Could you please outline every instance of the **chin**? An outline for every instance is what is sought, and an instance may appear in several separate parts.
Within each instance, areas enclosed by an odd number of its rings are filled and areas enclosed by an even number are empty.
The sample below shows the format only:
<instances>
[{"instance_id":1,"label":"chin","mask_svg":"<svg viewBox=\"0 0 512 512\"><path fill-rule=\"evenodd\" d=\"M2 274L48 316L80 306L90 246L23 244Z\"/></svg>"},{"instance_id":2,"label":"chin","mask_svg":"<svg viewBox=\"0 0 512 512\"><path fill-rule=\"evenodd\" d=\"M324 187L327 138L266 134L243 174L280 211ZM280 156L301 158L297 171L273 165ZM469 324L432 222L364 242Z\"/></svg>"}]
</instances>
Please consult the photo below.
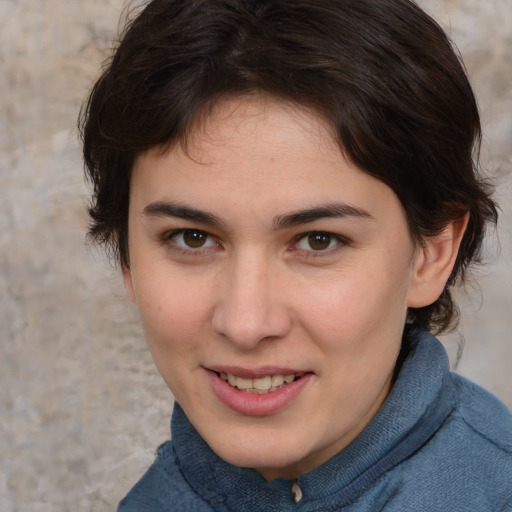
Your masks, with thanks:
<instances>
[{"instance_id":1,"label":"chin","mask_svg":"<svg viewBox=\"0 0 512 512\"><path fill-rule=\"evenodd\" d=\"M210 443L210 446L216 454L224 460L238 467L251 468L257 471L268 480L270 480L281 477L286 478L296 478L301 474L297 469L300 460L302 459L301 454L297 452L297 444L293 443L286 443L281 440L255 442L253 437L247 437L244 441L239 443L232 438L227 440L228 446L223 443L219 446Z\"/></svg>"}]
</instances>

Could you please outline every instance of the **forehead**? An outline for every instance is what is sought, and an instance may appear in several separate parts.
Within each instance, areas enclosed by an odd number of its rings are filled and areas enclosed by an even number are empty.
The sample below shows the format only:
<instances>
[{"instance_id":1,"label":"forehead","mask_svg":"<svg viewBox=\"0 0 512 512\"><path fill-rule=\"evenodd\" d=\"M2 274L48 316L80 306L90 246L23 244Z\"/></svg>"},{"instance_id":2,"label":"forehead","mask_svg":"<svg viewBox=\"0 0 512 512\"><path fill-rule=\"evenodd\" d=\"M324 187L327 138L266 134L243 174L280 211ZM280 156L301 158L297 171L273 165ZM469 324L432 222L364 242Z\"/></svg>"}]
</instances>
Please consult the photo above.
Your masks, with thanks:
<instances>
[{"instance_id":1,"label":"forehead","mask_svg":"<svg viewBox=\"0 0 512 512\"><path fill-rule=\"evenodd\" d=\"M260 158L275 151L283 157L287 149L295 149L298 142L305 150L313 154L335 154L338 158L340 151L330 124L316 112L302 105L274 98L270 96L253 94L236 98L224 99L214 104L213 108L203 115L192 125L184 142L187 153L195 159L200 159L201 155L217 152L223 156L222 149L231 150L243 149L244 157ZM247 145L247 138L252 139L253 144Z\"/></svg>"},{"instance_id":2,"label":"forehead","mask_svg":"<svg viewBox=\"0 0 512 512\"><path fill-rule=\"evenodd\" d=\"M336 169L345 164L345 158L336 142L330 125L316 113L302 106L265 96L250 95L218 101L212 108L202 115L191 125L182 139L170 146L155 147L136 157L132 187L141 183L141 172L147 180L150 174L141 170L157 169L165 165L176 180L185 177L189 180L199 182L215 174L219 185L223 177L247 183L264 179L284 182L290 178L297 182L302 176L309 182L321 182L331 169ZM295 173L286 172L294 167Z\"/></svg>"},{"instance_id":3,"label":"forehead","mask_svg":"<svg viewBox=\"0 0 512 512\"><path fill-rule=\"evenodd\" d=\"M393 191L383 183L359 169L345 157L334 137L331 126L317 114L300 106L269 98L244 97L220 102L190 130L185 144L165 149L154 148L137 157L131 184L131 203L138 203L140 207L159 200L186 203L197 208L215 213L217 217L227 215L260 218L265 214L269 217L310 207L341 202L365 211L374 210L373 216L385 215L393 210L403 212Z\"/></svg>"}]
</instances>

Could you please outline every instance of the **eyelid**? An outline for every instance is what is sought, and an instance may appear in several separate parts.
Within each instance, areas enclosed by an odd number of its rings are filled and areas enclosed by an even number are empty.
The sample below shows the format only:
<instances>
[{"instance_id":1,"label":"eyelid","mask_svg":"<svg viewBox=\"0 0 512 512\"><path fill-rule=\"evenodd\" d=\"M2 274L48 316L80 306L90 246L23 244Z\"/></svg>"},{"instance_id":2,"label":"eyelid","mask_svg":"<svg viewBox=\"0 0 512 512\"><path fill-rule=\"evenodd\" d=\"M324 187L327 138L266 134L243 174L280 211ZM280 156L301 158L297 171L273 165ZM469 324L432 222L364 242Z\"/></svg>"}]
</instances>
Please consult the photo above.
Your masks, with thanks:
<instances>
[{"instance_id":1,"label":"eyelid","mask_svg":"<svg viewBox=\"0 0 512 512\"><path fill-rule=\"evenodd\" d=\"M185 256L201 256L209 254L213 251L223 249L222 242L214 235L202 229L189 227L185 228L172 229L165 232L159 237L161 243L169 250ZM322 230L310 230L312 231L303 232L293 237L291 245L288 250L301 258L311 258L326 257L334 254L338 251L351 244L350 240L342 235ZM305 248L298 247L298 243L310 236L319 234L330 238L329 246L335 242L334 246L323 249ZM184 241L178 242L174 238L188 232L200 233L206 235L206 239L205 244L195 248L187 245Z\"/></svg>"},{"instance_id":2,"label":"eyelid","mask_svg":"<svg viewBox=\"0 0 512 512\"><path fill-rule=\"evenodd\" d=\"M195 228L180 228L165 232L160 238L162 243L167 245L169 249L187 255L200 255L205 252L222 246L216 237L204 230ZM196 248L188 246L184 243L178 243L173 239L178 236L189 232L200 233L206 235L206 245L202 245Z\"/></svg>"},{"instance_id":3,"label":"eyelid","mask_svg":"<svg viewBox=\"0 0 512 512\"><path fill-rule=\"evenodd\" d=\"M351 243L349 239L341 235L327 231L319 230L312 230L298 235L294 237L293 247L291 248L293 252L302 253L302 257L321 257L330 255L347 246ZM300 242L310 236L315 234L324 235L330 237L333 241L337 242L334 247L329 247L325 249L320 249L316 250L312 248L308 249L303 249L296 247Z\"/></svg>"}]
</instances>

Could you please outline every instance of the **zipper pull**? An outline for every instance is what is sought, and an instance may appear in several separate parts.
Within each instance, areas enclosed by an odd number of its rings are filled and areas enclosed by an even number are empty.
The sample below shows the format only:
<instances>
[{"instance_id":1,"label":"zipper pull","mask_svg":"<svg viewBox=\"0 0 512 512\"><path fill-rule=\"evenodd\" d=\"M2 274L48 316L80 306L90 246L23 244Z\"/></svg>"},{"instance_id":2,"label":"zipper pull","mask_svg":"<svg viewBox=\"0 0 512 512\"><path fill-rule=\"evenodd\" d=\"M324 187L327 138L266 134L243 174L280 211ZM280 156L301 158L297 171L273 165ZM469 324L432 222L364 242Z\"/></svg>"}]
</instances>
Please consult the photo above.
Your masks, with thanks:
<instances>
[{"instance_id":1,"label":"zipper pull","mask_svg":"<svg viewBox=\"0 0 512 512\"><path fill-rule=\"evenodd\" d=\"M303 497L302 491L299 484L297 480L294 480L291 486L291 495L294 502L296 503L300 502Z\"/></svg>"}]
</instances>

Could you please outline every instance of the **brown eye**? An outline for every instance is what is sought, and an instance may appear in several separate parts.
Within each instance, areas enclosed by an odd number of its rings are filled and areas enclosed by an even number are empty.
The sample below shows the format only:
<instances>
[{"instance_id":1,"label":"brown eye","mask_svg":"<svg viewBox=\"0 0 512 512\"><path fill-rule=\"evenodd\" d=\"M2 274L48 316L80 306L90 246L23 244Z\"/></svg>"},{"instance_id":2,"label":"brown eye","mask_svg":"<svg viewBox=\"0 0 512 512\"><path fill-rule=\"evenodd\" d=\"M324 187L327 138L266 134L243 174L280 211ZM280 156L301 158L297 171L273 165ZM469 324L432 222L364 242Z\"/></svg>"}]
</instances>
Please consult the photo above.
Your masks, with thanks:
<instances>
[{"instance_id":1,"label":"brown eye","mask_svg":"<svg viewBox=\"0 0 512 512\"><path fill-rule=\"evenodd\" d=\"M348 242L345 238L338 235L327 232L313 231L314 232L305 233L298 238L295 244L295 249L299 250L305 253L316 254L329 253L338 248L348 245Z\"/></svg>"},{"instance_id":2,"label":"brown eye","mask_svg":"<svg viewBox=\"0 0 512 512\"><path fill-rule=\"evenodd\" d=\"M217 238L206 232L196 229L179 229L163 235L162 241L168 250L177 252L177 254L184 255L191 257L198 256L213 255L212 251L221 250L222 246L220 242Z\"/></svg>"},{"instance_id":3,"label":"brown eye","mask_svg":"<svg viewBox=\"0 0 512 512\"><path fill-rule=\"evenodd\" d=\"M204 232L200 231L190 230L186 230L182 233L183 243L190 248L200 248L205 244L208 239L208 234Z\"/></svg>"},{"instance_id":4,"label":"brown eye","mask_svg":"<svg viewBox=\"0 0 512 512\"><path fill-rule=\"evenodd\" d=\"M324 233L310 233L307 238L309 247L315 251L319 251L324 250L330 247L332 239L331 235Z\"/></svg>"}]
</instances>

